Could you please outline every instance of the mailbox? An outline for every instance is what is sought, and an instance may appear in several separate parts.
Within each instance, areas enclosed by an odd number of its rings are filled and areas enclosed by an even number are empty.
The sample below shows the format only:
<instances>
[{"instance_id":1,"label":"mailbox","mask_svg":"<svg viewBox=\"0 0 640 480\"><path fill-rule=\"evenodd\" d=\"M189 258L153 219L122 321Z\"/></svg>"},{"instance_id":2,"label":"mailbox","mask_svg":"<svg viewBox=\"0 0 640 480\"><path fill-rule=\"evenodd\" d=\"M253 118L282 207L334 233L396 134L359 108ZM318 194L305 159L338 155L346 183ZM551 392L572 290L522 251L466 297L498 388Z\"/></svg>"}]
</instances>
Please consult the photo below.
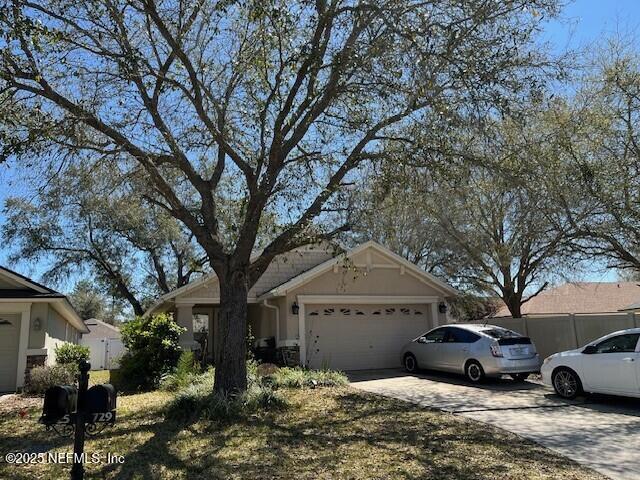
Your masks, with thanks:
<instances>
[{"instance_id":1,"label":"mailbox","mask_svg":"<svg viewBox=\"0 0 640 480\"><path fill-rule=\"evenodd\" d=\"M43 414L40 419L41 423L50 424L58 422L67 423L70 421L70 416L76 411L77 403L77 390L75 386L64 385L62 386L55 386L51 387L45 392L45 396L43 410Z\"/></svg>"},{"instance_id":2,"label":"mailbox","mask_svg":"<svg viewBox=\"0 0 640 480\"><path fill-rule=\"evenodd\" d=\"M116 391L112 384L102 384L93 386L87 391L86 412L89 414L113 412L116 408Z\"/></svg>"}]
</instances>

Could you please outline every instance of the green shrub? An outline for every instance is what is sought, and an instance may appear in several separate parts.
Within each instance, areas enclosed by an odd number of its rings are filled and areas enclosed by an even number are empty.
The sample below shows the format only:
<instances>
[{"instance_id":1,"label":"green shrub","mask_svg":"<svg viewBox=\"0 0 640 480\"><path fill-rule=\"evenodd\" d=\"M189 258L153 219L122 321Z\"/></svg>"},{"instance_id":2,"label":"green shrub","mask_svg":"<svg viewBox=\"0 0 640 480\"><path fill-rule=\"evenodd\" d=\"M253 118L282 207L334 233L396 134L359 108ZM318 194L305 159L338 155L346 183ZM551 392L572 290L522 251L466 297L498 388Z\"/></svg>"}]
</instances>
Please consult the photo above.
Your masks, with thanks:
<instances>
[{"instance_id":1,"label":"green shrub","mask_svg":"<svg viewBox=\"0 0 640 480\"><path fill-rule=\"evenodd\" d=\"M179 345L179 336L184 329L175 322L172 317L166 314L161 314L148 317L139 317L124 324L121 329L122 340L127 350L120 359L119 375L124 383L121 387L127 390L143 390L157 387L163 375L170 373L176 366L182 350Z\"/></svg>"},{"instance_id":2,"label":"green shrub","mask_svg":"<svg viewBox=\"0 0 640 480\"><path fill-rule=\"evenodd\" d=\"M243 394L238 396L222 395L213 392L215 370L212 368L203 374L196 376L191 384L178 392L168 408L168 416L175 419L203 418L214 419L234 419L246 417L261 411L277 410L285 408L288 404L282 395L275 391L269 383L260 381L257 376L249 374L247 391ZM254 362L250 362L248 371L252 369L250 365Z\"/></svg>"},{"instance_id":3,"label":"green shrub","mask_svg":"<svg viewBox=\"0 0 640 480\"><path fill-rule=\"evenodd\" d=\"M30 377L25 389L28 393L42 394L50 387L57 385L71 385L75 383L76 379L76 372L77 366L70 364L58 364L50 366L38 366L33 368L30 372Z\"/></svg>"},{"instance_id":4,"label":"green shrub","mask_svg":"<svg viewBox=\"0 0 640 480\"><path fill-rule=\"evenodd\" d=\"M344 373L339 371L325 370L309 370L298 367L285 367L279 369L268 377L275 388L295 388L316 387L343 386L348 384L348 379Z\"/></svg>"},{"instance_id":5,"label":"green shrub","mask_svg":"<svg viewBox=\"0 0 640 480\"><path fill-rule=\"evenodd\" d=\"M194 382L196 377L200 374L201 370L199 363L192 351L183 351L180 356L176 367L174 371L162 377L161 386L162 389L168 391L176 391L187 387Z\"/></svg>"},{"instance_id":6,"label":"green shrub","mask_svg":"<svg viewBox=\"0 0 640 480\"><path fill-rule=\"evenodd\" d=\"M55 347L55 353L56 363L61 364L72 364L77 367L79 362L83 360L88 361L90 353L89 347L81 345L69 343L64 343Z\"/></svg>"}]
</instances>

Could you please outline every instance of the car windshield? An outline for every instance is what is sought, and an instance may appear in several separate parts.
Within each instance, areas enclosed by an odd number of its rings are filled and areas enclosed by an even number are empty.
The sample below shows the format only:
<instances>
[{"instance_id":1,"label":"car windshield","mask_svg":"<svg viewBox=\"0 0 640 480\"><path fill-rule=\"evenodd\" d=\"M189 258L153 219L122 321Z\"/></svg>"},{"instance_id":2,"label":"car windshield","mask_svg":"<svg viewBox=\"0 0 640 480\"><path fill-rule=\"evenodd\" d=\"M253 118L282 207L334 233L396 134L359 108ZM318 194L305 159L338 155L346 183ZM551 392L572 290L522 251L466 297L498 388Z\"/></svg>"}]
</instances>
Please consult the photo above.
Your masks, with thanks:
<instances>
[{"instance_id":1,"label":"car windshield","mask_svg":"<svg viewBox=\"0 0 640 480\"><path fill-rule=\"evenodd\" d=\"M501 328L494 328L492 329L482 330L482 333L486 334L496 339L500 339L515 338L521 337L521 335L513 331L507 329Z\"/></svg>"}]
</instances>

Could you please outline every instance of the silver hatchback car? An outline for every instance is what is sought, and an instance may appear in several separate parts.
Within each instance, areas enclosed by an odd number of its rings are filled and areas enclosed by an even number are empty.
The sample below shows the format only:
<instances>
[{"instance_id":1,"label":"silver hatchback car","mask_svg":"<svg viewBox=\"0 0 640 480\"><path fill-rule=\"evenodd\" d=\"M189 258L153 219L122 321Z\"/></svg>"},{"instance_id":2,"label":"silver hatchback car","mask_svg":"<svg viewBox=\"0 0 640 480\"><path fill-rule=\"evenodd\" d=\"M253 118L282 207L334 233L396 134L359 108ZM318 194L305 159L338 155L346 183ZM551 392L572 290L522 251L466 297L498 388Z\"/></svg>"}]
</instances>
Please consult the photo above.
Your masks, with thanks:
<instances>
[{"instance_id":1,"label":"silver hatchback car","mask_svg":"<svg viewBox=\"0 0 640 480\"><path fill-rule=\"evenodd\" d=\"M527 337L502 327L484 324L453 324L435 328L405 345L402 351L402 361L405 369L410 373L422 369L438 370L464 374L471 382L478 383L488 376L497 377L508 373L515 381L524 381L529 375L540 371L540 358L532 341Z\"/></svg>"}]
</instances>

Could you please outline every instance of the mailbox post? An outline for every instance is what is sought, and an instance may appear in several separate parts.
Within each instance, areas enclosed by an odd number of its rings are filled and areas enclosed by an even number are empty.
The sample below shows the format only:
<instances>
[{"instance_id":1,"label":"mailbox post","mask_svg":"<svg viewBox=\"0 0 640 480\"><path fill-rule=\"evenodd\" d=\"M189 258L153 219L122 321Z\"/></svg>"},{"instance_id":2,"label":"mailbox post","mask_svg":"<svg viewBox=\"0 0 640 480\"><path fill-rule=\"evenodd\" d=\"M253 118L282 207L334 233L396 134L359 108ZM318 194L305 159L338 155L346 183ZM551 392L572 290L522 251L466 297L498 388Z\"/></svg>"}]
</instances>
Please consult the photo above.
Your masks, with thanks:
<instances>
[{"instance_id":1,"label":"mailbox post","mask_svg":"<svg viewBox=\"0 0 640 480\"><path fill-rule=\"evenodd\" d=\"M52 429L62 436L74 436L73 465L71 471L71 480L80 480L84 479L84 450L85 434L93 435L99 433L106 427L115 423L116 409L116 389L110 384L95 385L89 390L88 385L90 364L84 360L79 363L78 389L74 386L56 386L49 388L45 394L43 413L40 420L48 430Z\"/></svg>"},{"instance_id":2,"label":"mailbox post","mask_svg":"<svg viewBox=\"0 0 640 480\"><path fill-rule=\"evenodd\" d=\"M80 373L79 376L79 384L77 404L77 411L75 421L74 454L73 465L71 471L71 480L83 480L84 476L84 468L83 459L85 435L85 429L86 399L87 395L90 365L88 362L83 360L79 364Z\"/></svg>"}]
</instances>

